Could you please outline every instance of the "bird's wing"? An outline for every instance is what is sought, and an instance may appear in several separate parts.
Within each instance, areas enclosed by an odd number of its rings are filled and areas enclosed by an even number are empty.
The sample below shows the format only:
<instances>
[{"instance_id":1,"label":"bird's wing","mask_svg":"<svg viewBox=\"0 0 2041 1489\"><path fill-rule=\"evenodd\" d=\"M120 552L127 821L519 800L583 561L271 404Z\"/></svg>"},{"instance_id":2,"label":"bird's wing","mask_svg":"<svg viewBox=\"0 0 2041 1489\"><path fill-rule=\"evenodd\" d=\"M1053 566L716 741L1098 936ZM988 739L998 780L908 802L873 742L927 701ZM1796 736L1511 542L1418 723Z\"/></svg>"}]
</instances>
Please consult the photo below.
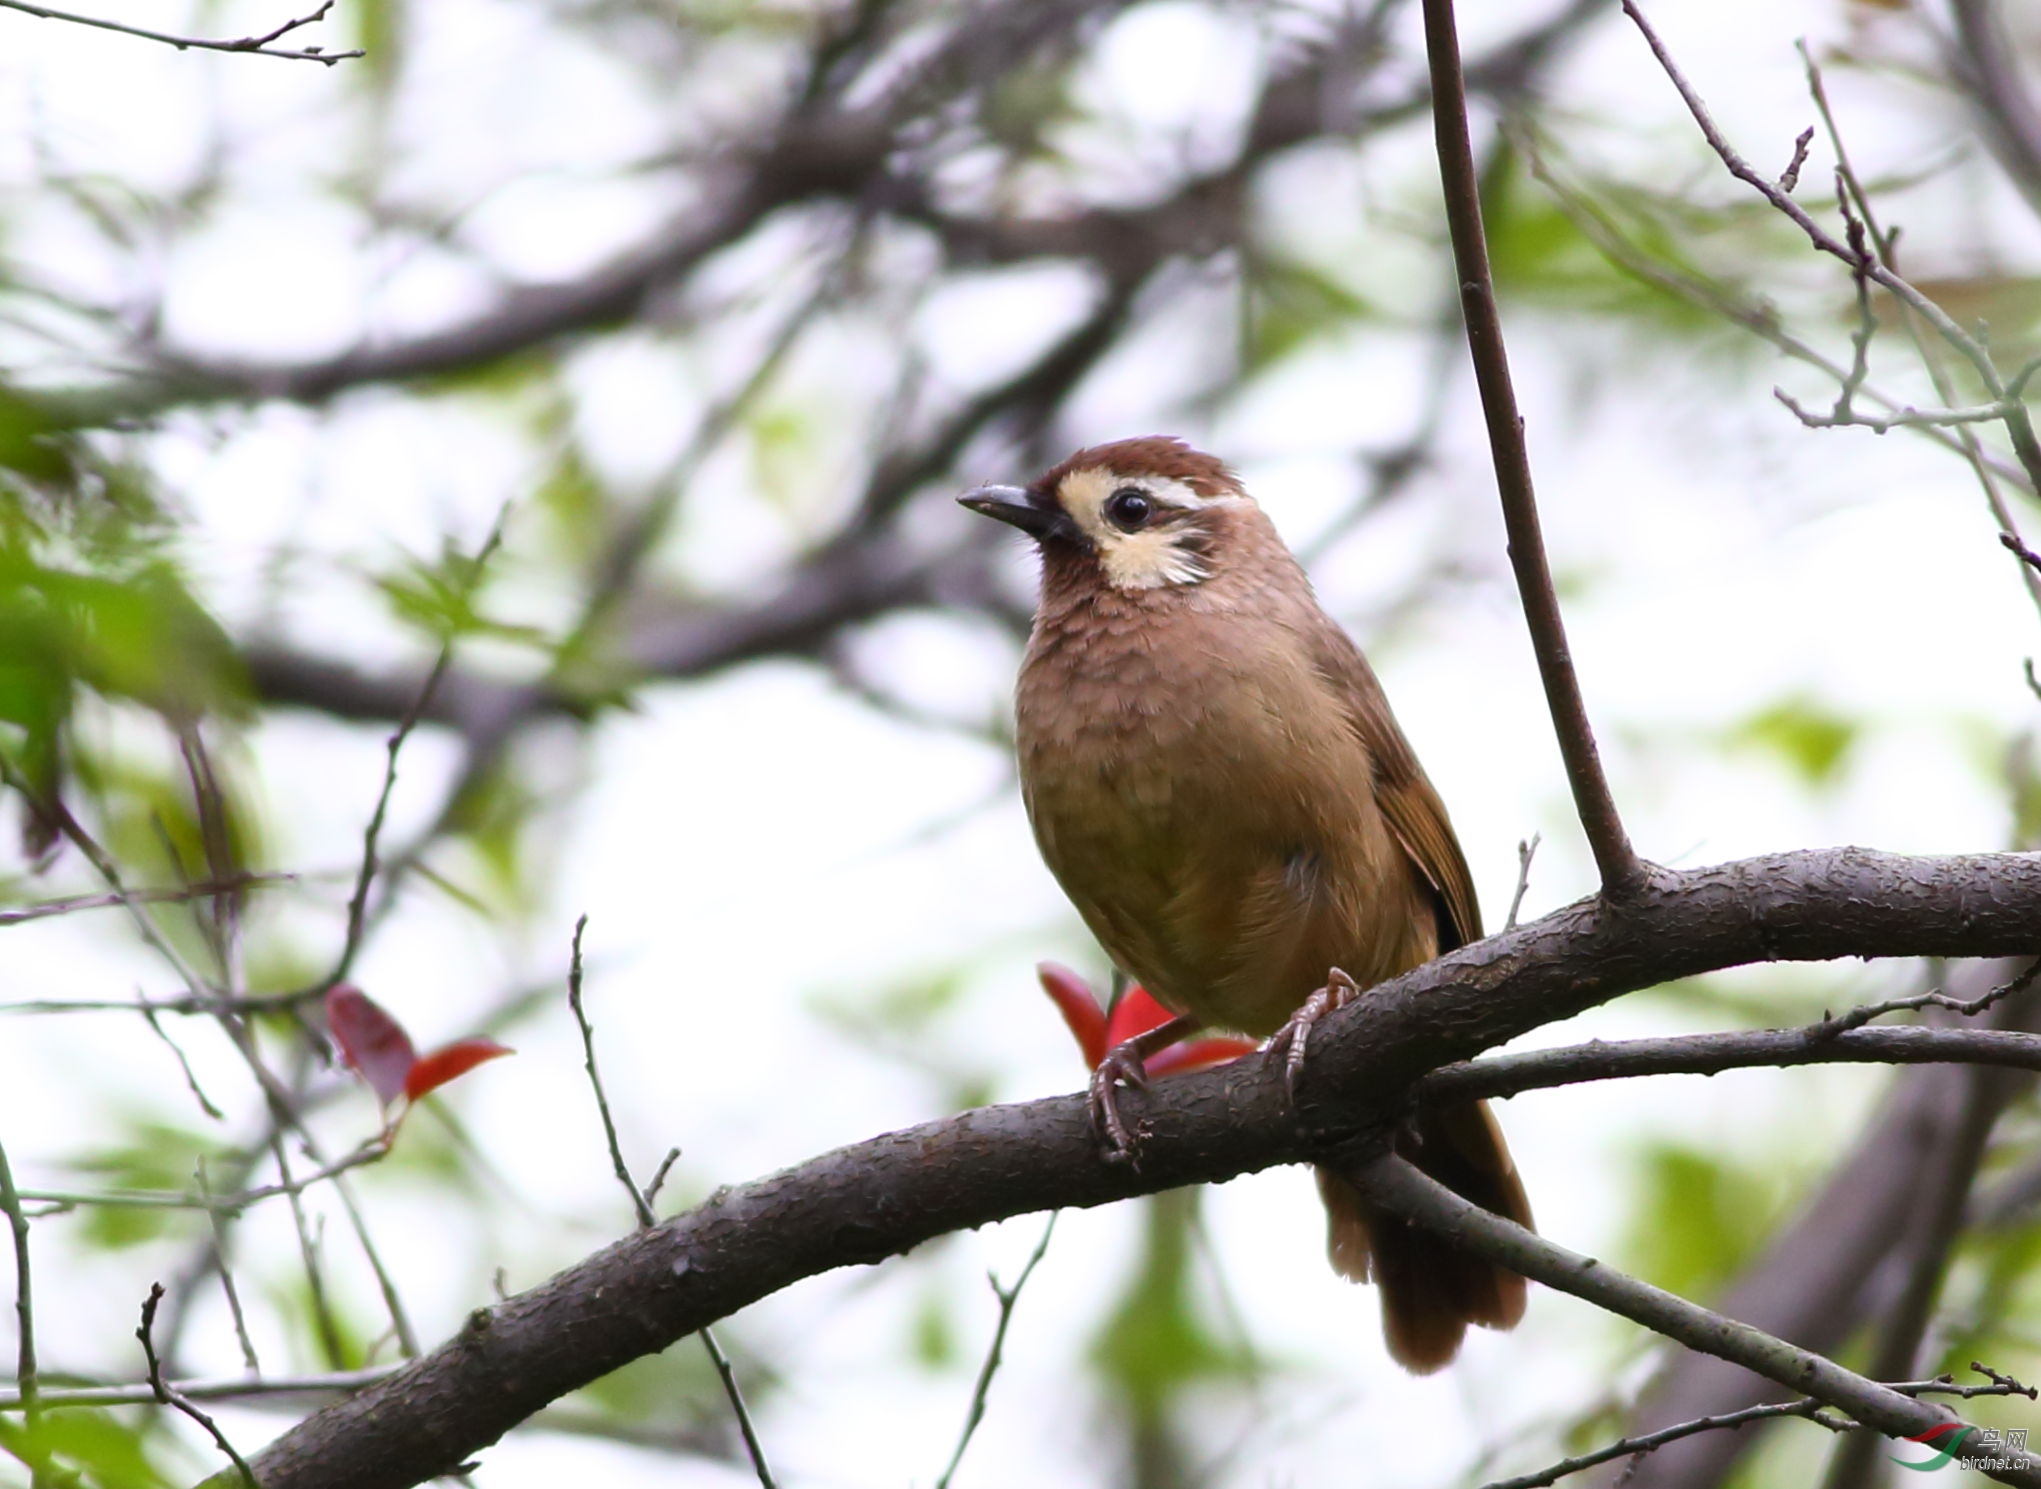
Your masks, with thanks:
<instances>
[{"instance_id":1,"label":"bird's wing","mask_svg":"<svg viewBox=\"0 0 2041 1489\"><path fill-rule=\"evenodd\" d=\"M1338 695L1349 724L1366 748L1373 765L1376 797L1395 838L1435 895L1440 915L1440 952L1481 939L1480 913L1470 871L1443 804L1396 722L1378 680L1359 649L1337 624L1320 612L1315 618L1310 637L1316 669Z\"/></svg>"}]
</instances>

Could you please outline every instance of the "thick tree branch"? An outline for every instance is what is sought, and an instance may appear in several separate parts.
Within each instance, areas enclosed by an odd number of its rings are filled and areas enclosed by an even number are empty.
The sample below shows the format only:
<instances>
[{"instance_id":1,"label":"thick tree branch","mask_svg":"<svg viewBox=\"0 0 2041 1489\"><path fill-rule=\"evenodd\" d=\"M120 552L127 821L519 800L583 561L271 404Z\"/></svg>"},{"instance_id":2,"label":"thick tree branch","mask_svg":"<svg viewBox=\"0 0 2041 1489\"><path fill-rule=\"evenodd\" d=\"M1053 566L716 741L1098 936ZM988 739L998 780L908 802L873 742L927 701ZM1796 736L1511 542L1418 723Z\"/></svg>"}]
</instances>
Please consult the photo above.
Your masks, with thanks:
<instances>
[{"instance_id":1,"label":"thick tree branch","mask_svg":"<svg viewBox=\"0 0 2041 1489\"><path fill-rule=\"evenodd\" d=\"M1322 1024L1304 1084L1302 1120L1292 1110L1280 1073L1259 1059L1159 1083L1126 1103L1144 1135L1140 1168L1105 1161L1080 1094L977 1110L852 1145L764 1179L723 1191L702 1207L621 1241L530 1291L475 1313L456 1339L356 1396L303 1422L265 1450L254 1463L267 1489L396 1489L456 1466L558 1396L809 1275L898 1255L937 1235L1037 1210L1093 1205L1363 1146L1387 1133L1413 1080L1554 1019L1666 980L1751 961L1871 956L2027 954L2041 938L2041 855L1914 858L1847 849L1772 856L1683 873L1656 869L1642 894L1621 906L1592 899L1466 948L1375 989Z\"/></svg>"}]
</instances>

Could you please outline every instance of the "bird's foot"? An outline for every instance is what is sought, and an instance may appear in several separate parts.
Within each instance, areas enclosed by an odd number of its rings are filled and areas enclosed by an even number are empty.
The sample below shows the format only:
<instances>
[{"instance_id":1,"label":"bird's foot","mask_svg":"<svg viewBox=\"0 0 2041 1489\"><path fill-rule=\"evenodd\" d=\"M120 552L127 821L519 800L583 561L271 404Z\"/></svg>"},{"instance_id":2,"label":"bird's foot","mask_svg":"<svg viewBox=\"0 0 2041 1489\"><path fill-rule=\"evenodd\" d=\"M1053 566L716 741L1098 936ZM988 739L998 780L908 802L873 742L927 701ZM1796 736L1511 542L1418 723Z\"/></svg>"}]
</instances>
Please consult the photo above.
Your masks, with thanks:
<instances>
[{"instance_id":1,"label":"bird's foot","mask_svg":"<svg viewBox=\"0 0 2041 1489\"><path fill-rule=\"evenodd\" d=\"M1149 1083L1145 1060L1196 1032L1200 1025L1190 1017L1179 1016L1111 1047L1093 1070L1087 1094L1093 1125L1105 1147L1109 1160L1135 1162L1137 1133L1124 1119L1119 1109L1119 1087L1145 1091Z\"/></svg>"},{"instance_id":2,"label":"bird's foot","mask_svg":"<svg viewBox=\"0 0 2041 1489\"><path fill-rule=\"evenodd\" d=\"M1091 1075L1088 1091L1090 1112L1094 1129L1102 1140L1109 1160L1132 1162L1135 1155L1134 1136L1119 1109L1119 1086L1143 1091L1148 1085L1144 1053L1138 1038L1126 1041L1108 1051Z\"/></svg>"},{"instance_id":3,"label":"bird's foot","mask_svg":"<svg viewBox=\"0 0 2041 1489\"><path fill-rule=\"evenodd\" d=\"M1285 1089L1292 1111L1298 1106L1298 1089L1305 1061L1310 1031L1323 1018L1353 1001L1362 992L1357 983L1344 971L1336 967L1329 970L1326 985L1310 995L1272 1039L1269 1046L1270 1053L1282 1052Z\"/></svg>"}]
</instances>

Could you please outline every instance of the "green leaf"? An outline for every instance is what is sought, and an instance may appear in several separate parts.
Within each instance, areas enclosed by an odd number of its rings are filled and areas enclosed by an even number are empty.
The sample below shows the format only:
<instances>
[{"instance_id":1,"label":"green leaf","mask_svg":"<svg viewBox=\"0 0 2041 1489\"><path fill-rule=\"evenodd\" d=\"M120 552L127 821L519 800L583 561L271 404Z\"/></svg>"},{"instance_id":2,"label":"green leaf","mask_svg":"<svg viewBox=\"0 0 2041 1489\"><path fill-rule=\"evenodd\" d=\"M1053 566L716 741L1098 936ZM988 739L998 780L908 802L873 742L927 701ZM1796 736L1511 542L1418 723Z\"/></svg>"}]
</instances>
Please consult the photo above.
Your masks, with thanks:
<instances>
[{"instance_id":1,"label":"green leaf","mask_svg":"<svg viewBox=\"0 0 2041 1489\"><path fill-rule=\"evenodd\" d=\"M1780 1209L1780 1176L1768 1171L1738 1167L1718 1155L1672 1143L1654 1145L1645 1155L1631 1231L1624 1248L1633 1269L1668 1291L1705 1298L1738 1273L1762 1245Z\"/></svg>"},{"instance_id":2,"label":"green leaf","mask_svg":"<svg viewBox=\"0 0 2041 1489\"><path fill-rule=\"evenodd\" d=\"M61 1471L72 1468L91 1489L163 1489L175 1481L152 1461L146 1448L146 1429L125 1423L108 1411L68 1408L41 1417L32 1433L22 1430L8 1433L0 1444L23 1460L52 1459L57 1473L46 1478L53 1485L81 1481Z\"/></svg>"},{"instance_id":3,"label":"green leaf","mask_svg":"<svg viewBox=\"0 0 2041 1489\"><path fill-rule=\"evenodd\" d=\"M917 1363L930 1370L939 1370L956 1363L960 1353L955 1321L949 1299L939 1286L931 1286L924 1293L915 1309L911 1330L911 1354Z\"/></svg>"},{"instance_id":4,"label":"green leaf","mask_svg":"<svg viewBox=\"0 0 2041 1489\"><path fill-rule=\"evenodd\" d=\"M70 449L62 438L64 427L47 412L0 385L0 469L40 484L67 486L75 480L77 474Z\"/></svg>"},{"instance_id":5,"label":"green leaf","mask_svg":"<svg viewBox=\"0 0 2041 1489\"><path fill-rule=\"evenodd\" d=\"M1367 300L1324 270L1296 261L1261 258L1245 279L1243 369L1248 374L1263 370L1310 343L1376 314Z\"/></svg>"},{"instance_id":6,"label":"green leaf","mask_svg":"<svg viewBox=\"0 0 2041 1489\"><path fill-rule=\"evenodd\" d=\"M541 649L548 644L546 634L537 628L493 621L479 607L488 586L491 564L447 538L436 561L407 560L375 580L398 619L419 629L438 645L468 637L483 636Z\"/></svg>"},{"instance_id":7,"label":"green leaf","mask_svg":"<svg viewBox=\"0 0 2041 1489\"><path fill-rule=\"evenodd\" d=\"M635 1360L565 1398L566 1403L592 1407L598 1414L636 1423L656 1422L668 1428L686 1425L688 1417L704 1421L723 1399L720 1382L701 1343L690 1336L661 1353ZM748 1396L755 1384L747 1378L744 1383ZM719 1335L728 1345L728 1337L719 1329Z\"/></svg>"},{"instance_id":8,"label":"green leaf","mask_svg":"<svg viewBox=\"0 0 2041 1489\"><path fill-rule=\"evenodd\" d=\"M548 521L552 550L567 556L577 567L588 565L599 554L609 530L607 491L577 445L567 444L533 494L534 504Z\"/></svg>"},{"instance_id":9,"label":"green leaf","mask_svg":"<svg viewBox=\"0 0 2041 1489\"><path fill-rule=\"evenodd\" d=\"M1780 700L1745 720L1729 734L1728 744L1762 750L1776 755L1810 785L1823 786L1835 784L1861 731L1861 725L1803 695Z\"/></svg>"},{"instance_id":10,"label":"green leaf","mask_svg":"<svg viewBox=\"0 0 2041 1489\"><path fill-rule=\"evenodd\" d=\"M195 1189L195 1174L201 1157L215 1165L225 1157L223 1150L183 1128L144 1118L131 1123L130 1135L119 1145L98 1149L70 1161L70 1167L98 1188L111 1191L184 1192ZM160 1206L94 1205L77 1212L86 1244L109 1250L124 1249L157 1238L175 1227L191 1227L200 1212Z\"/></svg>"}]
</instances>

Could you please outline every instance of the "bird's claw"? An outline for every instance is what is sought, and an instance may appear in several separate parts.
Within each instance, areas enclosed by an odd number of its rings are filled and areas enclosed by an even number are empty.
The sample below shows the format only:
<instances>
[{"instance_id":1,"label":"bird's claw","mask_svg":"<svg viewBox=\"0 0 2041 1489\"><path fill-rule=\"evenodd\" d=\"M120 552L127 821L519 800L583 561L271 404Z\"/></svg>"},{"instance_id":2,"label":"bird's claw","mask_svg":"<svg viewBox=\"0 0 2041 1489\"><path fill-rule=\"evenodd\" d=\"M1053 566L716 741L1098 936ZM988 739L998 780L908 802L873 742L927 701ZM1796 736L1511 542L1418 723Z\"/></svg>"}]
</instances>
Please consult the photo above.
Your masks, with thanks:
<instances>
[{"instance_id":1,"label":"bird's claw","mask_svg":"<svg viewBox=\"0 0 2041 1489\"><path fill-rule=\"evenodd\" d=\"M1145 1091L1149 1082L1138 1040L1129 1040L1109 1050L1091 1075L1088 1091L1093 1126L1105 1144L1108 1159L1132 1162L1135 1152L1135 1137L1119 1111L1118 1087L1123 1084L1132 1089Z\"/></svg>"},{"instance_id":2,"label":"bird's claw","mask_svg":"<svg viewBox=\"0 0 2041 1489\"><path fill-rule=\"evenodd\" d=\"M1299 1085L1305 1061L1310 1030L1323 1018L1353 1001L1362 989L1345 971L1335 967L1329 971L1326 985L1310 995L1271 1040L1270 1051L1282 1050L1284 1084L1287 1097L1293 1111L1297 1108Z\"/></svg>"}]
</instances>

